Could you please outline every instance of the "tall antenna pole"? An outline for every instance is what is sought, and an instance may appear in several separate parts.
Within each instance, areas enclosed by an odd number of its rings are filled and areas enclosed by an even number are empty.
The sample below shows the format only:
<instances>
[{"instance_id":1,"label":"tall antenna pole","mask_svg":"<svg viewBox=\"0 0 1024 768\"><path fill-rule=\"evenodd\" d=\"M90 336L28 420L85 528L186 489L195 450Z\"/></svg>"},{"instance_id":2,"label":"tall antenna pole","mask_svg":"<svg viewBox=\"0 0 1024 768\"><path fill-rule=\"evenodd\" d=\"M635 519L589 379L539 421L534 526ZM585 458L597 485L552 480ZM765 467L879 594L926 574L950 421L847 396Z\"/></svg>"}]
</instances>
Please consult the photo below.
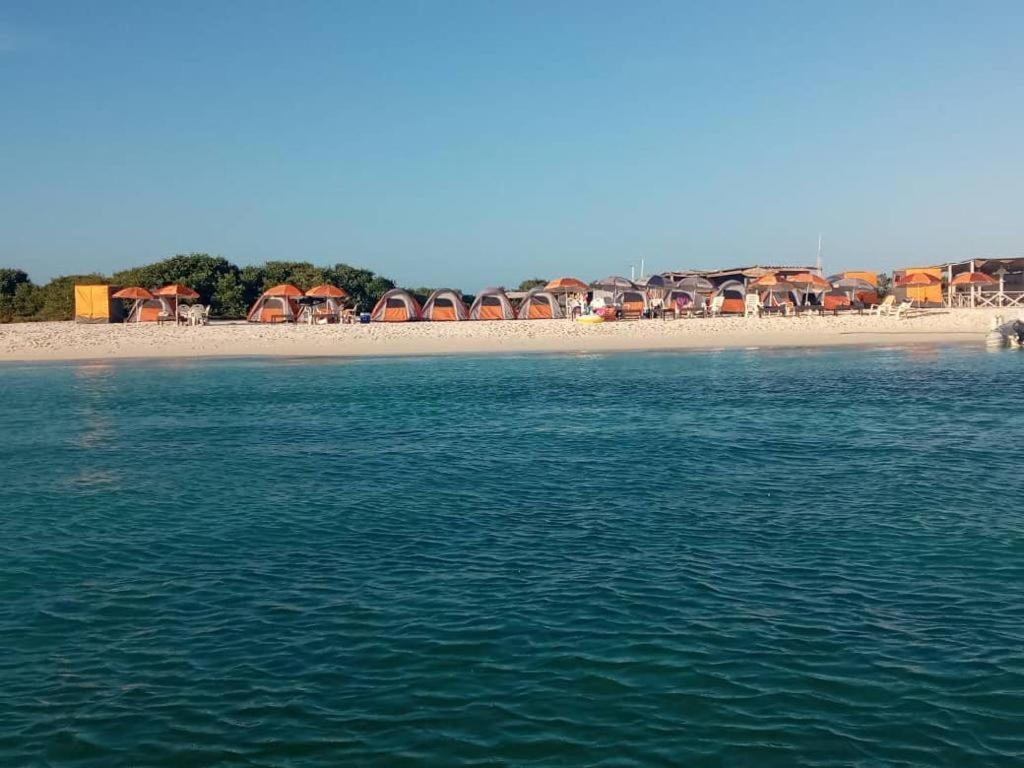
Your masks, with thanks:
<instances>
[{"instance_id":1,"label":"tall antenna pole","mask_svg":"<svg viewBox=\"0 0 1024 768\"><path fill-rule=\"evenodd\" d=\"M643 280L645 276L645 260L643 257L641 260L640 275L640 279Z\"/></svg>"},{"instance_id":2,"label":"tall antenna pole","mask_svg":"<svg viewBox=\"0 0 1024 768\"><path fill-rule=\"evenodd\" d=\"M822 237L820 232L818 238L816 265L817 270L820 276L822 269Z\"/></svg>"}]
</instances>

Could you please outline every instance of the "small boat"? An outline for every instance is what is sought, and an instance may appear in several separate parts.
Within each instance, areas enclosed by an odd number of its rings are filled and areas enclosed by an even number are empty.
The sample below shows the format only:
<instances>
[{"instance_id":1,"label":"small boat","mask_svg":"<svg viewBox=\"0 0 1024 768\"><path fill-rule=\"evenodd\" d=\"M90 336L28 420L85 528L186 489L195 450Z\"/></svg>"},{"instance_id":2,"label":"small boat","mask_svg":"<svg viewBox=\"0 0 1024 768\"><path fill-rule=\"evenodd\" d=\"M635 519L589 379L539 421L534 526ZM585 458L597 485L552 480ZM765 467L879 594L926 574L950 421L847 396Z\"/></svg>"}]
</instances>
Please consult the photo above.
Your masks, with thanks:
<instances>
[{"instance_id":1,"label":"small boat","mask_svg":"<svg viewBox=\"0 0 1024 768\"><path fill-rule=\"evenodd\" d=\"M1024 319L1004 323L1002 316L997 316L993 319L992 328L986 339L987 346L992 347L1008 346L1012 348L1019 348L1024 347Z\"/></svg>"}]
</instances>

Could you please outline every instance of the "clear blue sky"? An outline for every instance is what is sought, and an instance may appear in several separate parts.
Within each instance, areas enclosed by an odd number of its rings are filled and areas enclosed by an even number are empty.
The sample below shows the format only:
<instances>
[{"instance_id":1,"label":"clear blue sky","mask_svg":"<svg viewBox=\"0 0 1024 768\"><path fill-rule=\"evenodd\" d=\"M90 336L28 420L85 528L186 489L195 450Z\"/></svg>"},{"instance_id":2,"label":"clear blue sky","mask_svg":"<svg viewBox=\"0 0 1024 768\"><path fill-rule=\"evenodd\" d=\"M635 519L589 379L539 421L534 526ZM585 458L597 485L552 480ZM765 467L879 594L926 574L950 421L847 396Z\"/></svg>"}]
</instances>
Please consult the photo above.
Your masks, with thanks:
<instances>
[{"instance_id":1,"label":"clear blue sky","mask_svg":"<svg viewBox=\"0 0 1024 768\"><path fill-rule=\"evenodd\" d=\"M242 264L280 258L363 265L408 285L450 285L468 290L536 275L574 274L589 279L624 271L644 257L649 271L758 262L813 262L818 231L823 232L826 270L901 266L979 255L1024 254L1024 3L716 2L393 2L63 2L0 0L0 264L21 265L39 281L59 273L115 269L189 251L208 251Z\"/></svg>"}]
</instances>

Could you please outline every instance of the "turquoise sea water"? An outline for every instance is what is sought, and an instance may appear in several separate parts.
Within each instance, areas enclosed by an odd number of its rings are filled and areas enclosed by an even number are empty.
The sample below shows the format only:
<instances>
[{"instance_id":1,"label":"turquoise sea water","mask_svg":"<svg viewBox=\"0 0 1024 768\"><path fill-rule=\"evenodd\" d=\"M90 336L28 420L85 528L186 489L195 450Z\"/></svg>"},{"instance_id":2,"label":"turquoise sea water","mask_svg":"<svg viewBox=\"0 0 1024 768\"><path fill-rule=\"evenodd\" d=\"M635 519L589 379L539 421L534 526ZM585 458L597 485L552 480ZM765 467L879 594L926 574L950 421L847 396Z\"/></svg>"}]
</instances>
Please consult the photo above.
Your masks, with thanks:
<instances>
[{"instance_id":1,"label":"turquoise sea water","mask_svg":"<svg viewBox=\"0 0 1024 768\"><path fill-rule=\"evenodd\" d=\"M943 348L918 350L412 359L359 361L234 361L0 366L0 765L104 766L483 766L1015 766L1024 762L1024 355Z\"/></svg>"}]
</instances>

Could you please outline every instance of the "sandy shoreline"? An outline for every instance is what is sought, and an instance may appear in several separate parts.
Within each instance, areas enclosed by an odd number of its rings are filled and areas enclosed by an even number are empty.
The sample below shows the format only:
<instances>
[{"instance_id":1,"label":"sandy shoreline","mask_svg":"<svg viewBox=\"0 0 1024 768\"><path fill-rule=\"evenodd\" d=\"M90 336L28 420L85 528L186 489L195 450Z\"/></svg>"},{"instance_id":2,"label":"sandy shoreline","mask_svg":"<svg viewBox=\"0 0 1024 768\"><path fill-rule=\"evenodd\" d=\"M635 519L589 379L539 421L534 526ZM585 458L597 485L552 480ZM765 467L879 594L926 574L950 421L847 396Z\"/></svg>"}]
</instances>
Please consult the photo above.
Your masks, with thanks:
<instances>
[{"instance_id":1,"label":"sandy shoreline","mask_svg":"<svg viewBox=\"0 0 1024 768\"><path fill-rule=\"evenodd\" d=\"M25 361L242 356L354 356L433 355L540 352L594 352L738 348L817 347L967 343L982 346L995 315L1015 318L1011 310L974 309L922 310L904 319L853 315L789 318L784 317L659 320L608 323L596 326L585 326L565 320L310 326L302 325L274 326L216 322L206 327L139 325L76 325L72 323L35 323L0 325L0 361Z\"/></svg>"}]
</instances>

